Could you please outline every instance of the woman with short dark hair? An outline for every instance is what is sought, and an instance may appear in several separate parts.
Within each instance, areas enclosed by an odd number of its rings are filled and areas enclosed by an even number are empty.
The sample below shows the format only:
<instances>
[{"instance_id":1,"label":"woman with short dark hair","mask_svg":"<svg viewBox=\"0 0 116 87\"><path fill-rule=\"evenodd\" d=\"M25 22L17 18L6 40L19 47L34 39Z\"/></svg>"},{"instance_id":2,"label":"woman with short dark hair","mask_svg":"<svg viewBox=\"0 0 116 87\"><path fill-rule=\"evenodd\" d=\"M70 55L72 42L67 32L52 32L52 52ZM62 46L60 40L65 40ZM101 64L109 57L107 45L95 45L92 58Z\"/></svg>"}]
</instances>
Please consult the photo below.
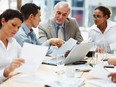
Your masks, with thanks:
<instances>
[{"instance_id":1,"label":"woman with short dark hair","mask_svg":"<svg viewBox=\"0 0 116 87\"><path fill-rule=\"evenodd\" d=\"M93 13L94 25L90 28L89 35L89 39L96 44L97 48L96 51L103 52L104 50L108 52L112 52L109 45L112 43L116 42L116 22L113 22L107 19L111 18L110 17L111 13L109 9L110 8L108 8L104 6L99 6L97 7L96 7Z\"/></svg>"},{"instance_id":2,"label":"woman with short dark hair","mask_svg":"<svg viewBox=\"0 0 116 87\"><path fill-rule=\"evenodd\" d=\"M24 59L20 58L18 58L20 53L21 47L13 37L14 35L18 30L23 21L23 17L21 13L19 11L11 9L8 9L4 11L0 16L0 83L4 80L10 77L12 75L10 75L13 70L14 72L14 70L22 65L23 62L24 64Z\"/></svg>"}]
</instances>

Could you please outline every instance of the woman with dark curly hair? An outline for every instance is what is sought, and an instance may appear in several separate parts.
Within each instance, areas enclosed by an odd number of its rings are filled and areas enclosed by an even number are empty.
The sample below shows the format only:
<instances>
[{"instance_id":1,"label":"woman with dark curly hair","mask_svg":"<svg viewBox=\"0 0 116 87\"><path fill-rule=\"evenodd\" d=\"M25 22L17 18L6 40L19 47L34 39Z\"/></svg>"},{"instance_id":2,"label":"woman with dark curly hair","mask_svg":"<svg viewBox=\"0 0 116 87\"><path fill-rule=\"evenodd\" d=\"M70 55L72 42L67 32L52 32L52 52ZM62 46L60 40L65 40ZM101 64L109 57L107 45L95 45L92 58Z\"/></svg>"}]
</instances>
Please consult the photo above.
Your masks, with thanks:
<instances>
[{"instance_id":1,"label":"woman with dark curly hair","mask_svg":"<svg viewBox=\"0 0 116 87\"><path fill-rule=\"evenodd\" d=\"M111 13L109 9L110 8L108 8L104 6L100 6L96 7L93 13L94 24L91 28L89 32L89 39L97 45L97 47L96 51L100 51L100 52L104 51L104 50L108 52L112 52L109 45L112 43L116 42L116 23L109 20L108 20L110 17Z\"/></svg>"}]
</instances>

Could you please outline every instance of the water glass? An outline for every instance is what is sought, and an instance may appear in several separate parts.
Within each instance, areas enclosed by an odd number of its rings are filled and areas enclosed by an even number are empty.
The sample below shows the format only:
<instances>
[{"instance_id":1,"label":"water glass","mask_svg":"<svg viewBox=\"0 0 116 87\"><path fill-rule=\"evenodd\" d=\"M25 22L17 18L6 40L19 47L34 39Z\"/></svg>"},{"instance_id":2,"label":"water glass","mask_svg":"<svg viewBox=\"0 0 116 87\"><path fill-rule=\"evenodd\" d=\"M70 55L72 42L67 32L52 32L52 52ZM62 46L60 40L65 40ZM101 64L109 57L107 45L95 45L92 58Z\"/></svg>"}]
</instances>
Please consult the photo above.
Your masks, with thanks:
<instances>
[{"instance_id":1,"label":"water glass","mask_svg":"<svg viewBox=\"0 0 116 87\"><path fill-rule=\"evenodd\" d=\"M70 78L74 78L75 76L75 69L70 67L66 67L65 69L66 75L66 77Z\"/></svg>"},{"instance_id":2,"label":"water glass","mask_svg":"<svg viewBox=\"0 0 116 87\"><path fill-rule=\"evenodd\" d=\"M57 55L57 73L60 74L64 73L64 62L65 58L63 54L59 54L61 55Z\"/></svg>"}]
</instances>

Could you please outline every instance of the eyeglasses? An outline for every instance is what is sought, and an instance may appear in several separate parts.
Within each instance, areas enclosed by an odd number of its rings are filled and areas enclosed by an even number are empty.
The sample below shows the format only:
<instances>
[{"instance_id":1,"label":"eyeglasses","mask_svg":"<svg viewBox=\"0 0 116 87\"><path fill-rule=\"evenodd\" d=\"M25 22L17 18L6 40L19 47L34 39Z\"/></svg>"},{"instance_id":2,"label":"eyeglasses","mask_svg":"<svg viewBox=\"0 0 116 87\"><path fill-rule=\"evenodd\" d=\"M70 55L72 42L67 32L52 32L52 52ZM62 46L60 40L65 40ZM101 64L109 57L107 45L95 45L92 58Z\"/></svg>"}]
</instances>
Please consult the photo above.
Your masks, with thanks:
<instances>
[{"instance_id":1,"label":"eyeglasses","mask_svg":"<svg viewBox=\"0 0 116 87\"><path fill-rule=\"evenodd\" d=\"M67 17L68 13L63 13L59 11L57 11L57 12L58 15L62 15L63 17Z\"/></svg>"},{"instance_id":2,"label":"eyeglasses","mask_svg":"<svg viewBox=\"0 0 116 87\"><path fill-rule=\"evenodd\" d=\"M93 15L93 18L98 19L100 19L104 16L97 15Z\"/></svg>"}]
</instances>

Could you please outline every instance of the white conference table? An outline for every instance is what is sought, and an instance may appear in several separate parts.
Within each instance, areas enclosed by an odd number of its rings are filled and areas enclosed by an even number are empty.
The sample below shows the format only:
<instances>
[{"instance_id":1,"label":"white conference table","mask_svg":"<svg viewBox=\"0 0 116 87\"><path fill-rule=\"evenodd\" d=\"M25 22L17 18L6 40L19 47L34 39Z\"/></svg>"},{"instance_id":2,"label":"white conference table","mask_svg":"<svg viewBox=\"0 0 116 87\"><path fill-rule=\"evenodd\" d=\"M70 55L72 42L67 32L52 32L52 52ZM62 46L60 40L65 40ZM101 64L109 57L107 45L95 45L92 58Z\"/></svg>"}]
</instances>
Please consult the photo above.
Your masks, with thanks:
<instances>
[{"instance_id":1,"label":"white conference table","mask_svg":"<svg viewBox=\"0 0 116 87\"><path fill-rule=\"evenodd\" d=\"M0 84L0 87L45 87L45 84L43 83L37 82L39 83L35 83L31 82L33 83L29 82L24 82L12 80L19 77L23 75L22 74L18 74L20 75L17 75L11 78L4 82L5 83ZM35 73L41 76L44 75L48 76L47 75L52 78L52 77L56 77L57 75L56 71L55 73L56 67L56 66L49 65L41 64L37 72ZM99 87L93 84L88 83L87 81L91 79L87 79L87 76L88 72L76 72L76 74L80 74L82 79L83 77L85 80L85 84L81 87Z\"/></svg>"},{"instance_id":2,"label":"white conference table","mask_svg":"<svg viewBox=\"0 0 116 87\"><path fill-rule=\"evenodd\" d=\"M20 77L22 75L18 75L16 76L15 76L6 81L0 85L0 87L44 87L45 84L41 83L37 82L39 83L34 83L32 82L33 83L28 82L30 83L26 82L15 81L12 79ZM54 71L56 67L57 66L46 65L42 64L39 68L38 72L36 73L42 75L46 74L44 75L48 75L52 77L53 77L57 75ZM96 86L88 83L84 83L86 84L81 87L98 87ZM82 78L85 78L88 72L79 72L79 74L82 74Z\"/></svg>"}]
</instances>

